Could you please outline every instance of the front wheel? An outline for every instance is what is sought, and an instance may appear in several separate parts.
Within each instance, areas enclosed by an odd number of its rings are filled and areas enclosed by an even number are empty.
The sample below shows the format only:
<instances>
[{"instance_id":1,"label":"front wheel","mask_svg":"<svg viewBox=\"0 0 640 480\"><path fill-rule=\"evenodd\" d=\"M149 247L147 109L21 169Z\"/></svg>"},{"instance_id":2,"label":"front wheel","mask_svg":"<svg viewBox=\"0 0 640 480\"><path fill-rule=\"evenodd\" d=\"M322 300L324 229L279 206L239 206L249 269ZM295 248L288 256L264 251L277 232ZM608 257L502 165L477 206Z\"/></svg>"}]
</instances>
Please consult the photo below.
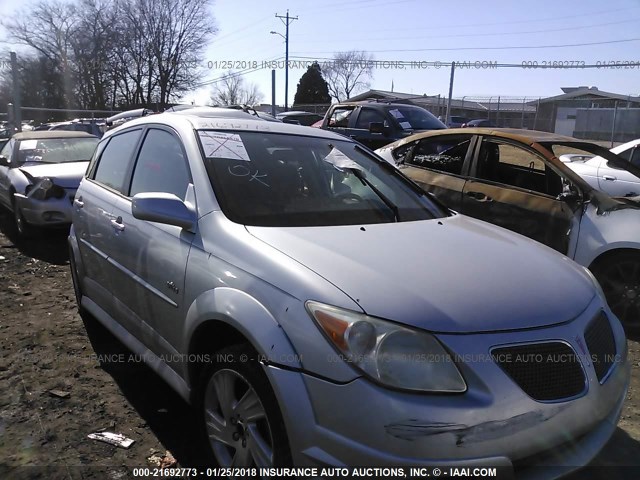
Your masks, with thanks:
<instances>
[{"instance_id":1,"label":"front wheel","mask_svg":"<svg viewBox=\"0 0 640 480\"><path fill-rule=\"evenodd\" d=\"M609 305L614 314L620 319L627 332L640 333L640 254L635 252L620 252L609 256L596 263L592 269L595 276L600 283Z\"/></svg>"},{"instance_id":2,"label":"front wheel","mask_svg":"<svg viewBox=\"0 0 640 480\"><path fill-rule=\"evenodd\" d=\"M20 209L16 203L14 203L13 206L14 223L18 236L22 238L26 238L30 237L34 235L34 227L28 224L21 212Z\"/></svg>"},{"instance_id":3,"label":"front wheel","mask_svg":"<svg viewBox=\"0 0 640 480\"><path fill-rule=\"evenodd\" d=\"M291 464L291 457L285 427L277 401L269 382L258 361L256 352L244 345L236 345L224 349L216 353L212 365L205 371L201 391L201 412L204 422L204 430L210 450L219 466L224 467L258 467L285 466Z\"/></svg>"}]
</instances>

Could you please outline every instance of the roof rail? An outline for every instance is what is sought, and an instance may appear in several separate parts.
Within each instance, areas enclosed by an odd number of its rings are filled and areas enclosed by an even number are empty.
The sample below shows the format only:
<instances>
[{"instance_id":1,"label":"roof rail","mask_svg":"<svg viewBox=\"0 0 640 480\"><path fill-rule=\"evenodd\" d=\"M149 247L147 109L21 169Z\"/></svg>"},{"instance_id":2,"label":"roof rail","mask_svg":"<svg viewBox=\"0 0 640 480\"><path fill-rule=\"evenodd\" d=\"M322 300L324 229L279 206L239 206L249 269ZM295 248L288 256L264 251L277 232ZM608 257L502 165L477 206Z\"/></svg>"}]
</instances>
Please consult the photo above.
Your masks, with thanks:
<instances>
[{"instance_id":1,"label":"roof rail","mask_svg":"<svg viewBox=\"0 0 640 480\"><path fill-rule=\"evenodd\" d=\"M140 108L142 109L137 109L119 113L110 117L106 119L106 125L110 127L113 126L113 122L124 119L130 119L142 117L151 114L156 113L150 109Z\"/></svg>"}]
</instances>

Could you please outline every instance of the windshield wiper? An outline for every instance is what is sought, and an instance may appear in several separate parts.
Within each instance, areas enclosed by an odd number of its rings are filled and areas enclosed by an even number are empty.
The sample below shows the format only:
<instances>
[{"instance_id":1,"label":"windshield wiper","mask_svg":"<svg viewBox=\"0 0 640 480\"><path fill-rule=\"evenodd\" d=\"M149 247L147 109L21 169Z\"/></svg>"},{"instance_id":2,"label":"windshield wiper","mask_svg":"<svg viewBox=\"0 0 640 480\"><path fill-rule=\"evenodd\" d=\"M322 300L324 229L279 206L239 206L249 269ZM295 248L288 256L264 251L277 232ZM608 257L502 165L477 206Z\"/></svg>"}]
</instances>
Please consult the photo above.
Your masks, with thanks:
<instances>
[{"instance_id":1,"label":"windshield wiper","mask_svg":"<svg viewBox=\"0 0 640 480\"><path fill-rule=\"evenodd\" d=\"M364 186L368 186L383 202L393 213L395 222L400 222L400 216L398 207L385 195L376 187L372 183L368 181L363 171L359 169L355 168L343 168L346 170L354 174L355 177L359 179Z\"/></svg>"}]
</instances>

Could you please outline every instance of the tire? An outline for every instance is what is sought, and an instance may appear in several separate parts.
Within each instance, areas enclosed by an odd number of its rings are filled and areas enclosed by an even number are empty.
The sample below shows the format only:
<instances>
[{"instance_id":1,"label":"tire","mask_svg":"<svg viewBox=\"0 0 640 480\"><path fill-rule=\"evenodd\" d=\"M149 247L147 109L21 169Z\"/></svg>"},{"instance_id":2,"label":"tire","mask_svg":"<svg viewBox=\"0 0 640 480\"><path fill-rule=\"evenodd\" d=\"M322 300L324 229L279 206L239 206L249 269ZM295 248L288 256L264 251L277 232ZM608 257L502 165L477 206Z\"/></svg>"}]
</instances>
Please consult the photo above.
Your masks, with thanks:
<instances>
[{"instance_id":1,"label":"tire","mask_svg":"<svg viewBox=\"0 0 640 480\"><path fill-rule=\"evenodd\" d=\"M215 463L222 467L251 467L290 466L292 462L288 441L281 413L276 398L254 350L243 344L228 347L219 351L213 356L211 364L204 370L199 391L199 414L206 443Z\"/></svg>"},{"instance_id":2,"label":"tire","mask_svg":"<svg viewBox=\"0 0 640 480\"><path fill-rule=\"evenodd\" d=\"M84 308L81 306L82 292L80 285L76 262L73 250L70 246L69 248L69 260L70 270L74 292L78 313L82 316L85 312Z\"/></svg>"},{"instance_id":3,"label":"tire","mask_svg":"<svg viewBox=\"0 0 640 480\"><path fill-rule=\"evenodd\" d=\"M13 213L15 229L17 234L19 238L27 238L31 237L35 235L35 228L27 223L18 206L15 201L13 204Z\"/></svg>"},{"instance_id":4,"label":"tire","mask_svg":"<svg viewBox=\"0 0 640 480\"><path fill-rule=\"evenodd\" d=\"M640 253L625 251L610 255L596 263L592 269L604 292L608 303L612 311L620 320L628 333L640 334Z\"/></svg>"}]
</instances>

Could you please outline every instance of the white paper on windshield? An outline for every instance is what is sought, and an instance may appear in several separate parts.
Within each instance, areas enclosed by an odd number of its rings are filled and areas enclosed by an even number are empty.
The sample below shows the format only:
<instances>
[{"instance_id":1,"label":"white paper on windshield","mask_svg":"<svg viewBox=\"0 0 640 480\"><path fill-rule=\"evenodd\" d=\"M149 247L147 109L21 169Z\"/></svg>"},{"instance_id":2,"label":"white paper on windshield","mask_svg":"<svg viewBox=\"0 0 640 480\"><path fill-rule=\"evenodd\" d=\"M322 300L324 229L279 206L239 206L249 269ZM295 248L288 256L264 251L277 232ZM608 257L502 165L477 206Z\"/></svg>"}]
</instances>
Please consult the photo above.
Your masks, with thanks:
<instances>
[{"instance_id":1,"label":"white paper on windshield","mask_svg":"<svg viewBox=\"0 0 640 480\"><path fill-rule=\"evenodd\" d=\"M403 121L405 122L400 122L400 126L404 129L411 129L413 128L411 124L409 122Z\"/></svg>"},{"instance_id":2,"label":"white paper on windshield","mask_svg":"<svg viewBox=\"0 0 640 480\"><path fill-rule=\"evenodd\" d=\"M25 140L21 142L20 143L19 150L31 150L36 149L38 140L36 139L34 140Z\"/></svg>"},{"instance_id":3,"label":"white paper on windshield","mask_svg":"<svg viewBox=\"0 0 640 480\"><path fill-rule=\"evenodd\" d=\"M221 158L246 161L251 161L247 152L240 136L234 133L216 132L203 131L198 133L202 142L206 158Z\"/></svg>"},{"instance_id":4,"label":"white paper on windshield","mask_svg":"<svg viewBox=\"0 0 640 480\"><path fill-rule=\"evenodd\" d=\"M404 116L398 109L394 109L389 111L396 119L404 118Z\"/></svg>"},{"instance_id":5,"label":"white paper on windshield","mask_svg":"<svg viewBox=\"0 0 640 480\"><path fill-rule=\"evenodd\" d=\"M362 170L361 166L352 160L342 152L335 147L333 147L329 154L323 160L333 165L339 169L355 169Z\"/></svg>"}]
</instances>

